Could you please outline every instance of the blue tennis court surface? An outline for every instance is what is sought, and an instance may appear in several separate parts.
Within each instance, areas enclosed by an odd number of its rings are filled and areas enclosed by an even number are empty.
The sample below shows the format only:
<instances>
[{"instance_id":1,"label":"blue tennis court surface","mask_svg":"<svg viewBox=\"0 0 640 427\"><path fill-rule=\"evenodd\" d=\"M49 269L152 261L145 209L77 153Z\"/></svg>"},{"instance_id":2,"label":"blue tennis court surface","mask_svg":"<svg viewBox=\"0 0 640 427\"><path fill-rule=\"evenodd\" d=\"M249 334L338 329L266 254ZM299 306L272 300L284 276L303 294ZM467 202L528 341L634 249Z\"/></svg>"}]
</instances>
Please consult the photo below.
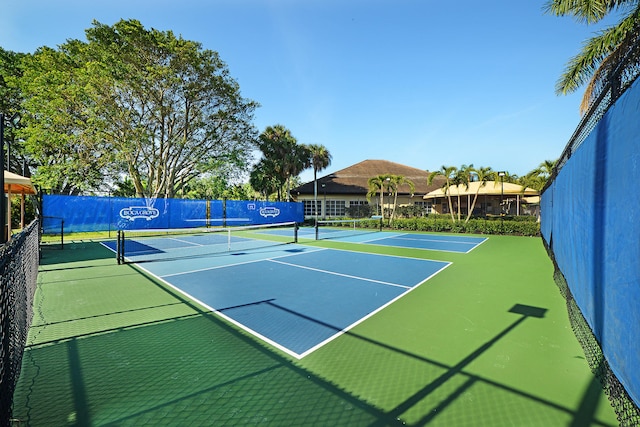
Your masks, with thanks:
<instances>
[{"instance_id":1,"label":"blue tennis court surface","mask_svg":"<svg viewBox=\"0 0 640 427\"><path fill-rule=\"evenodd\" d=\"M319 234L319 239L330 239L353 243L360 243L387 246L461 253L468 253L488 239L483 237L479 237L459 235L452 235L417 233L378 231L374 229L349 229L349 227L342 228L320 229ZM315 229L307 227L300 229L299 234L300 238L315 239Z\"/></svg>"},{"instance_id":2,"label":"blue tennis court surface","mask_svg":"<svg viewBox=\"0 0 640 427\"><path fill-rule=\"evenodd\" d=\"M138 265L184 294L197 301L247 331L294 357L301 358L340 335L417 287L449 265L445 262L316 248L293 244L289 244L208 257L178 258Z\"/></svg>"}]
</instances>

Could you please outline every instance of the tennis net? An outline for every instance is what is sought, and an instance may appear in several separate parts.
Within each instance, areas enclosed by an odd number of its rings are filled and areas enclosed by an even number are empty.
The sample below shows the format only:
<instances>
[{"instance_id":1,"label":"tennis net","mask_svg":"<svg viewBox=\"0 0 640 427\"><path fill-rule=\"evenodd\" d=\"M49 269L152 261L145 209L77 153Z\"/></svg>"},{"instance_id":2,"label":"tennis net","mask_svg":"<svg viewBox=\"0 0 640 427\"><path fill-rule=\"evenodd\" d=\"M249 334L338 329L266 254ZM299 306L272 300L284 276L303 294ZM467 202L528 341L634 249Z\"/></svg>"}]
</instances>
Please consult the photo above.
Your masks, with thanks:
<instances>
[{"instance_id":1,"label":"tennis net","mask_svg":"<svg viewBox=\"0 0 640 427\"><path fill-rule=\"evenodd\" d=\"M380 231L382 230L382 218L373 217L372 218L358 219L323 220L318 221L315 230L315 239L319 240L338 239L360 234L365 234Z\"/></svg>"},{"instance_id":2,"label":"tennis net","mask_svg":"<svg viewBox=\"0 0 640 427\"><path fill-rule=\"evenodd\" d=\"M252 250L277 245L293 243L297 242L298 227L296 222L279 223L232 227L219 227L211 228L119 230L117 240L116 251L118 263L137 262L144 262L177 258L194 257L201 257L213 254L228 253Z\"/></svg>"}]
</instances>

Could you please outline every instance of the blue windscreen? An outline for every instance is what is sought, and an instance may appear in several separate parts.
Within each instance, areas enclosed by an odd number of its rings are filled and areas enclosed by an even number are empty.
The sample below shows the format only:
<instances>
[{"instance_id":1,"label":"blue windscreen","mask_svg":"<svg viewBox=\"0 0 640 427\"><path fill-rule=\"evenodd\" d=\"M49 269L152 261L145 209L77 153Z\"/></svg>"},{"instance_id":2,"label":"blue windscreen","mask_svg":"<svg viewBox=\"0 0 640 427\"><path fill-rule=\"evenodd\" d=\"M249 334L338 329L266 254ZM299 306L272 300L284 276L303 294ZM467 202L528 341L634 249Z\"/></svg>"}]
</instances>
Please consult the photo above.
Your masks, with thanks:
<instances>
[{"instance_id":1,"label":"blue windscreen","mask_svg":"<svg viewBox=\"0 0 640 427\"><path fill-rule=\"evenodd\" d=\"M611 368L636 404L640 403L640 353L637 346L640 333L640 194L637 190L640 174L640 86L636 82L607 112L582 144L578 146L541 197L541 231L584 317L591 328Z\"/></svg>"},{"instance_id":2,"label":"blue windscreen","mask_svg":"<svg viewBox=\"0 0 640 427\"><path fill-rule=\"evenodd\" d=\"M302 203L246 201L236 201L176 199L158 199L82 196L44 195L43 200L43 230L47 233L59 232L62 220L65 232L113 231L120 229L148 229L189 228L207 226L261 224L281 222L302 222L304 218Z\"/></svg>"}]
</instances>

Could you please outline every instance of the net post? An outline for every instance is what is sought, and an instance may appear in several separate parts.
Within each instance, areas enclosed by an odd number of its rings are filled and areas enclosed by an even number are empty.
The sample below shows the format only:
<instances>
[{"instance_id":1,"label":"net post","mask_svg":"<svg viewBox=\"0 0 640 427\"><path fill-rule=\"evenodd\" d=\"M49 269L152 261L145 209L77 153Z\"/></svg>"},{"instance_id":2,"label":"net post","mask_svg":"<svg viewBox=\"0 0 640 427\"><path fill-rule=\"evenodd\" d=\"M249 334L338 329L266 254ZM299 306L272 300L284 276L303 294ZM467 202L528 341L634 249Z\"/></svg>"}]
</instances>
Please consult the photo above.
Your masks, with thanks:
<instances>
[{"instance_id":1,"label":"net post","mask_svg":"<svg viewBox=\"0 0 640 427\"><path fill-rule=\"evenodd\" d=\"M383 229L383 221L382 216L379 220L379 231L382 231Z\"/></svg>"},{"instance_id":2,"label":"net post","mask_svg":"<svg viewBox=\"0 0 640 427\"><path fill-rule=\"evenodd\" d=\"M61 221L61 249L64 249L64 217Z\"/></svg>"},{"instance_id":3,"label":"net post","mask_svg":"<svg viewBox=\"0 0 640 427\"><path fill-rule=\"evenodd\" d=\"M317 222L316 223L314 229L315 227L315 240L318 240L319 238L319 226Z\"/></svg>"},{"instance_id":4,"label":"net post","mask_svg":"<svg viewBox=\"0 0 640 427\"><path fill-rule=\"evenodd\" d=\"M298 243L298 234L299 226L297 222L294 225L294 243Z\"/></svg>"},{"instance_id":5,"label":"net post","mask_svg":"<svg viewBox=\"0 0 640 427\"><path fill-rule=\"evenodd\" d=\"M120 265L121 263L120 253L121 249L121 230L117 230L116 252L117 264Z\"/></svg>"}]
</instances>

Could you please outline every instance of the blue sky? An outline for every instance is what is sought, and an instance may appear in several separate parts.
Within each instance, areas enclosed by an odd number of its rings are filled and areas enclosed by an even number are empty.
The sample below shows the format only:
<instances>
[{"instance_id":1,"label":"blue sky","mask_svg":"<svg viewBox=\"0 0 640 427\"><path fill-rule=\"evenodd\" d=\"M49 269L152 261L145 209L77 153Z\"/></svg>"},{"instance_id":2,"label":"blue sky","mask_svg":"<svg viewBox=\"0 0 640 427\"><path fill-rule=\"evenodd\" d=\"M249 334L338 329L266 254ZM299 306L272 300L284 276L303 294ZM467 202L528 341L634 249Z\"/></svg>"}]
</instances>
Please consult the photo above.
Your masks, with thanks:
<instances>
[{"instance_id":1,"label":"blue sky","mask_svg":"<svg viewBox=\"0 0 640 427\"><path fill-rule=\"evenodd\" d=\"M260 132L268 125L283 124L301 143L325 144L334 158L325 175L366 159L383 159L430 171L451 165L474 164L523 176L546 159L557 159L579 121L579 104L582 93L558 97L553 88L567 62L598 28L542 13L545 0L508 1L504 0L446 2L431 0L152 0L71 1L23 0L4 3L0 17L0 47L19 52L32 52L40 46L56 47L69 39L85 39L84 32L95 19L110 26L121 19L137 19L147 28L166 29L218 52L239 84L243 95L262 104L255 114L255 123ZM311 170L302 174L303 182L313 179Z\"/></svg>"}]
</instances>

